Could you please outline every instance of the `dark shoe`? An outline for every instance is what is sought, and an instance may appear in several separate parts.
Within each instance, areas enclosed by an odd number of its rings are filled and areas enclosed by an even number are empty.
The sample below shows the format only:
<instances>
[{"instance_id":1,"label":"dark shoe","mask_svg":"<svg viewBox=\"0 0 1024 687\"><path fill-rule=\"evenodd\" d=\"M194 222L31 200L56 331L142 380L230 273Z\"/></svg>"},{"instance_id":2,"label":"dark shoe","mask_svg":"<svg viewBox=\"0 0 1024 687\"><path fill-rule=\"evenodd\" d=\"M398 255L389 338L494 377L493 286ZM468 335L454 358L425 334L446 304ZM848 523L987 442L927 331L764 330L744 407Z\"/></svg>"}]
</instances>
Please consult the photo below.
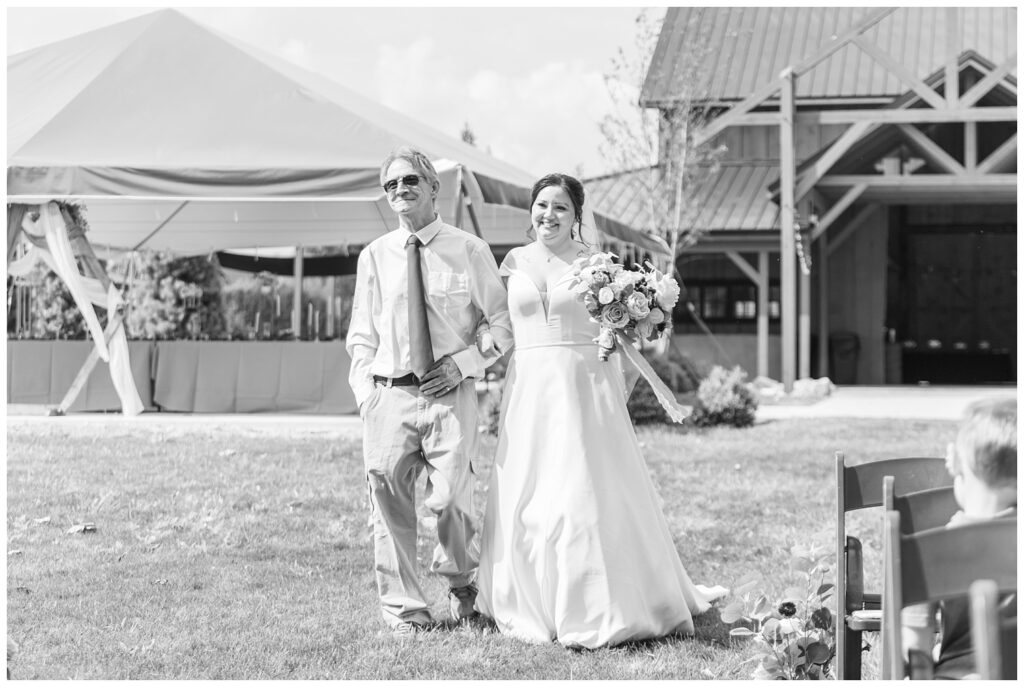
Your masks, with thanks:
<instances>
[{"instance_id":1,"label":"dark shoe","mask_svg":"<svg viewBox=\"0 0 1024 687\"><path fill-rule=\"evenodd\" d=\"M451 616L457 623L471 618L475 618L478 614L474 607L478 591L475 585L470 584L462 587L454 587L449 589L450 611Z\"/></svg>"}]
</instances>

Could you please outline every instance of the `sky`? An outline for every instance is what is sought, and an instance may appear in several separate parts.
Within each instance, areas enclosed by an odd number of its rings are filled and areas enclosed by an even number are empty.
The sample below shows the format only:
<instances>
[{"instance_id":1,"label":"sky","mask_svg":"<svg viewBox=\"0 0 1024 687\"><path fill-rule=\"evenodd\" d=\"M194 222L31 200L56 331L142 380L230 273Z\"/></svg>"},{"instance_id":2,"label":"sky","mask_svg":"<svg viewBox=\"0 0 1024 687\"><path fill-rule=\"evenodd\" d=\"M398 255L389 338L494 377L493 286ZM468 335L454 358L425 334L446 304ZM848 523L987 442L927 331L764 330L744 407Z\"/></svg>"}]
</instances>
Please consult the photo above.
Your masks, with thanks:
<instances>
[{"instance_id":1,"label":"sky","mask_svg":"<svg viewBox=\"0 0 1024 687\"><path fill-rule=\"evenodd\" d=\"M211 28L261 48L344 85L456 138L468 123L479 147L537 177L554 170L593 176L616 170L601 152L600 120L610 111L635 116L630 107L615 104L604 81L620 48L631 63L638 63L635 21L641 12L660 20L665 8L621 7L388 7L384 8L324 7L293 9L266 7L178 8L187 16ZM6 46L9 55L161 9L157 5L108 8L7 7ZM627 94L633 94L640 84L627 84Z\"/></svg>"}]
</instances>

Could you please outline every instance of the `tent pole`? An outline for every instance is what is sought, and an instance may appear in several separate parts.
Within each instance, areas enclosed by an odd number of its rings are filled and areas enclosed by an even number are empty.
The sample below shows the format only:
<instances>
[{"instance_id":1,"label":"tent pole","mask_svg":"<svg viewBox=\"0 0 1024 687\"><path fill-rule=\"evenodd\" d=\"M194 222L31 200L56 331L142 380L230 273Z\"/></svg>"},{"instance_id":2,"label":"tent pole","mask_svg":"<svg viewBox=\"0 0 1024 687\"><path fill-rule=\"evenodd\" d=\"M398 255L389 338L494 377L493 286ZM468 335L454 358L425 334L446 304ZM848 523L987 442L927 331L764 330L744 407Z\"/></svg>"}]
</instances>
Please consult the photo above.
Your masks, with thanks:
<instances>
[{"instance_id":1,"label":"tent pole","mask_svg":"<svg viewBox=\"0 0 1024 687\"><path fill-rule=\"evenodd\" d=\"M470 197L466 188L465 182L464 181L460 183L460 194L464 197L466 207L468 211L474 232L478 238L482 238L482 235L477 217Z\"/></svg>"},{"instance_id":2,"label":"tent pole","mask_svg":"<svg viewBox=\"0 0 1024 687\"><path fill-rule=\"evenodd\" d=\"M22 231L22 224L25 215L28 209L28 205L20 203L13 203L8 207L7 216L7 242L8 246L7 257L7 264L9 265L13 259L18 245L18 240Z\"/></svg>"},{"instance_id":3,"label":"tent pole","mask_svg":"<svg viewBox=\"0 0 1024 687\"><path fill-rule=\"evenodd\" d=\"M294 268L294 286L293 295L292 322L293 338L299 341L302 337L302 316L301 305L302 299L303 277L304 261L303 248L300 244L295 247Z\"/></svg>"},{"instance_id":4,"label":"tent pole","mask_svg":"<svg viewBox=\"0 0 1024 687\"><path fill-rule=\"evenodd\" d=\"M455 206L453 211L454 225L458 228L462 229L462 217L463 199L465 195L465 189L463 183L463 169L460 164L457 169L456 183L457 189L455 201Z\"/></svg>"},{"instance_id":5,"label":"tent pole","mask_svg":"<svg viewBox=\"0 0 1024 687\"><path fill-rule=\"evenodd\" d=\"M139 250L146 242L154 236L166 226L190 201L186 200L181 203L172 213L151 232L132 248L132 252Z\"/></svg>"},{"instance_id":6,"label":"tent pole","mask_svg":"<svg viewBox=\"0 0 1024 687\"><path fill-rule=\"evenodd\" d=\"M99 359L98 348L94 345L85 361L76 376L71 386L60 403L56 408L50 409L49 414L54 415L65 415L83 388ZM109 343L123 323L121 312L117 310L110 318L104 332L105 343Z\"/></svg>"}]
</instances>

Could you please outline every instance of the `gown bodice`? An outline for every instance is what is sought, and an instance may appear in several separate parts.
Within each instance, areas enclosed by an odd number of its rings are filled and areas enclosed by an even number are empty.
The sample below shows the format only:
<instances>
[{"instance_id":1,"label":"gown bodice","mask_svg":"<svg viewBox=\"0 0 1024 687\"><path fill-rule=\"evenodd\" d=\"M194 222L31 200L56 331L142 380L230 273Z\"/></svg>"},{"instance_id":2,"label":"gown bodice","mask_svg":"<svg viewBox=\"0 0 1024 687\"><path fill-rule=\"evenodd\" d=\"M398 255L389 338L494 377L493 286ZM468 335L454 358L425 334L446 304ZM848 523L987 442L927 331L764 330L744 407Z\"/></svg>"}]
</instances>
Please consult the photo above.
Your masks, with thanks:
<instances>
[{"instance_id":1,"label":"gown bodice","mask_svg":"<svg viewBox=\"0 0 1024 687\"><path fill-rule=\"evenodd\" d=\"M573 275L572 267L554 283L545 295L527 273L519 269L505 267L509 276L507 284L509 311L517 350L540 346L563 345L591 345L599 330L598 324L592 322L584 305L569 288Z\"/></svg>"}]
</instances>

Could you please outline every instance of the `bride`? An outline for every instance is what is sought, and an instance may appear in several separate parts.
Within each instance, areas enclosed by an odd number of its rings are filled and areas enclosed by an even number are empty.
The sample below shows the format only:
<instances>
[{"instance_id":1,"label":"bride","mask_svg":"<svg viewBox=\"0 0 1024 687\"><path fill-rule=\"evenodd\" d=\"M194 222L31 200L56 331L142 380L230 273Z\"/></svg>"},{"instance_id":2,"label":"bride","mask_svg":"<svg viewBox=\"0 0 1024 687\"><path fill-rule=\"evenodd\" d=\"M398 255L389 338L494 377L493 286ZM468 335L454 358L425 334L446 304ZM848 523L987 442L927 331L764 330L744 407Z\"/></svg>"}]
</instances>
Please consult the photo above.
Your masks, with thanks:
<instances>
[{"instance_id":1,"label":"bride","mask_svg":"<svg viewBox=\"0 0 1024 687\"><path fill-rule=\"evenodd\" d=\"M593 648L670 634L694 634L693 616L709 609L709 602L692 583L679 558L626 409L627 387L619 352L600 362L594 339L599 329L569 288L573 261L592 252L581 237L584 191L578 179L562 174L549 174L533 185L531 215L535 241L510 252L499 270L506 279L515 346L506 379L497 452L491 476L481 541L477 609L494 620L502 632L530 642L557 641L565 646Z\"/></svg>"}]
</instances>

